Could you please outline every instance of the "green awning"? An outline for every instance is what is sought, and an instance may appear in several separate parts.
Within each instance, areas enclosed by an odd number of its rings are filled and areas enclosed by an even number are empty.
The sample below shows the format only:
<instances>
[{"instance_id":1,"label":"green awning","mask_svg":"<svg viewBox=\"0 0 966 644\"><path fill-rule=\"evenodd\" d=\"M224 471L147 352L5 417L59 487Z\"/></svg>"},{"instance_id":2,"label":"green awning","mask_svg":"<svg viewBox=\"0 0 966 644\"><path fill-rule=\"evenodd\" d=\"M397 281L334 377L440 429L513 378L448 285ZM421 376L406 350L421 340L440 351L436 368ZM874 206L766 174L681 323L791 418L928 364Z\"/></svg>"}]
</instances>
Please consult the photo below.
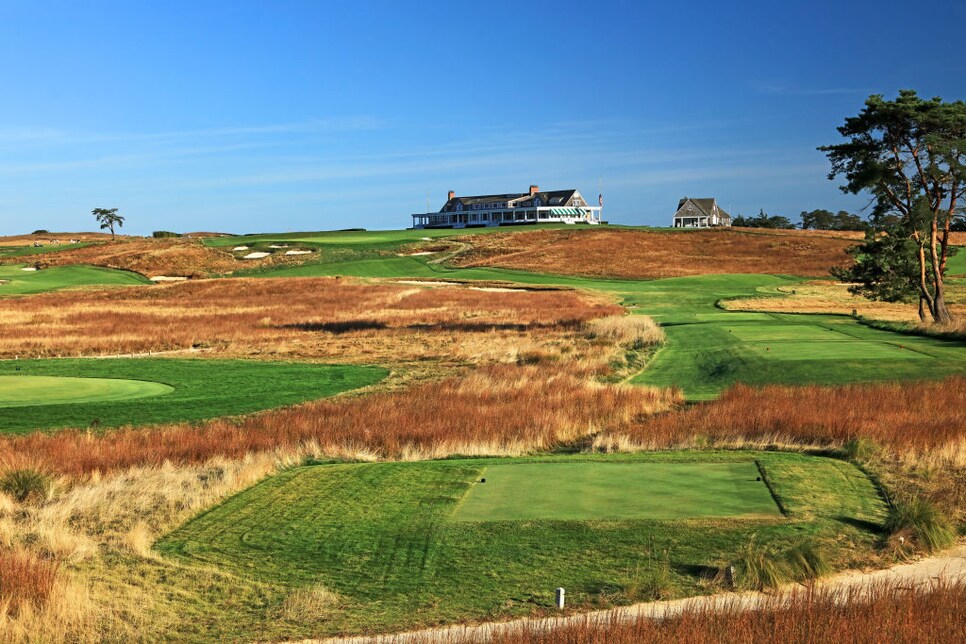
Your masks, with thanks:
<instances>
[{"instance_id":1,"label":"green awning","mask_svg":"<svg viewBox=\"0 0 966 644\"><path fill-rule=\"evenodd\" d=\"M551 215L564 216L578 216L582 214L579 208L551 208Z\"/></svg>"}]
</instances>

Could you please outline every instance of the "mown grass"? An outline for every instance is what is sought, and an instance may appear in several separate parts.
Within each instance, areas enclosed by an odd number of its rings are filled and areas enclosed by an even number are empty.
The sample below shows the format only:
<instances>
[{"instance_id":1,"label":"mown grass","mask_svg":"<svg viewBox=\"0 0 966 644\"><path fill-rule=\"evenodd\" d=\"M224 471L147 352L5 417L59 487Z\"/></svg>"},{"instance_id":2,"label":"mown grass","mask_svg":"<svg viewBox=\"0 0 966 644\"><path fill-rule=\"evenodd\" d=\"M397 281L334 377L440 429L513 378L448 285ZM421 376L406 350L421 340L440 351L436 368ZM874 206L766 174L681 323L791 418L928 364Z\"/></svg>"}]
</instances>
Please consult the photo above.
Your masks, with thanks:
<instances>
[{"instance_id":1,"label":"mown grass","mask_svg":"<svg viewBox=\"0 0 966 644\"><path fill-rule=\"evenodd\" d=\"M406 628L437 623L541 613L552 607L554 587L565 586L570 606L585 607L633 602L651 575L660 575L674 594L693 594L714 587L709 577L753 538L770 547L788 549L807 535L829 543L831 559L838 568L872 545L885 516L885 506L871 482L852 465L824 458L772 453L694 453L675 454L558 456L534 459L534 463L652 464L761 463L788 512L787 517L671 520L640 519L604 520L531 519L491 521L453 521L454 509L489 468L508 462L479 459L413 463L335 464L294 468L266 480L192 520L157 543L159 552L189 566L214 566L251 583L276 584L293 590L323 587L339 598L338 609L296 623L232 620L214 615L206 624L184 624L174 636L269 638ZM843 489L843 474L852 484Z\"/></svg>"},{"instance_id":2,"label":"mown grass","mask_svg":"<svg viewBox=\"0 0 966 644\"><path fill-rule=\"evenodd\" d=\"M150 381L110 378L47 376L28 376L18 375L0 375L0 408L78 403L116 401L167 394L173 390L170 386Z\"/></svg>"},{"instance_id":3,"label":"mown grass","mask_svg":"<svg viewBox=\"0 0 966 644\"><path fill-rule=\"evenodd\" d=\"M366 231L358 230L275 233L206 238L203 242L208 246L221 247L281 242L292 243L299 242L324 245L353 245L361 247L386 247L391 244L395 247L427 239L432 240L455 236L498 233L519 230L574 229L574 227L561 224L538 224L539 225L491 227L456 229L394 230L380 230Z\"/></svg>"},{"instance_id":4,"label":"mown grass","mask_svg":"<svg viewBox=\"0 0 966 644\"><path fill-rule=\"evenodd\" d=\"M339 263L307 265L268 272L272 276L348 275L367 277L481 280L495 280L541 285L557 285L608 293L636 312L647 314L663 325L667 343L631 383L680 387L690 400L709 400L734 383L767 384L831 384L936 378L966 372L966 342L922 337L867 327L851 317L726 311L717 305L720 301L738 298L778 296L778 288L797 284L801 278L769 275L715 275L643 281L579 278L488 268L454 269L433 265L418 257L398 257Z\"/></svg>"},{"instance_id":5,"label":"mown grass","mask_svg":"<svg viewBox=\"0 0 966 644\"><path fill-rule=\"evenodd\" d=\"M738 463L610 463L606 462L496 463L486 467L477 483L473 484L453 515L453 519L465 521L536 520L544 519L563 520L677 519L752 515L775 516L781 514L753 461Z\"/></svg>"},{"instance_id":6,"label":"mown grass","mask_svg":"<svg viewBox=\"0 0 966 644\"><path fill-rule=\"evenodd\" d=\"M181 360L154 358L136 359L68 359L0 361L0 375L64 376L145 380L169 385L175 390L162 396L126 400L32 405L0 408L0 433L25 433L33 430L70 427L95 428L201 420L206 418L247 413L301 402L372 384L386 375L385 370L375 367L217 360Z\"/></svg>"},{"instance_id":7,"label":"mown grass","mask_svg":"<svg viewBox=\"0 0 966 644\"><path fill-rule=\"evenodd\" d=\"M145 277L130 272L92 266L78 265L49 268L31 272L21 270L25 265L0 265L0 295L24 295L84 286L117 285L138 285L151 283Z\"/></svg>"},{"instance_id":8,"label":"mown grass","mask_svg":"<svg viewBox=\"0 0 966 644\"><path fill-rule=\"evenodd\" d=\"M94 242L77 242L79 243L57 245L51 244L40 246L24 245L26 246L0 247L0 258L25 257L25 256L44 255L61 251L76 249L89 246Z\"/></svg>"}]
</instances>

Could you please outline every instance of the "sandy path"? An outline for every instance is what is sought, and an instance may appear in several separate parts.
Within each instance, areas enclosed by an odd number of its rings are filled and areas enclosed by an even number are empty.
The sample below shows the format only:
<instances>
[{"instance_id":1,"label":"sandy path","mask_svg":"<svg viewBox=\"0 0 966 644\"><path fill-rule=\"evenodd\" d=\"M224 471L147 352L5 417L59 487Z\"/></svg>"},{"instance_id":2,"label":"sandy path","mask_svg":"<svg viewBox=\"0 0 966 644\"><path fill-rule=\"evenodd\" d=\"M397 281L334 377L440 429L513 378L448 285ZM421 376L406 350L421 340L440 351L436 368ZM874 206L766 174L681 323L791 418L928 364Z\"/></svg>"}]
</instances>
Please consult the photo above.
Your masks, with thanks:
<instances>
[{"instance_id":1,"label":"sandy path","mask_svg":"<svg viewBox=\"0 0 966 644\"><path fill-rule=\"evenodd\" d=\"M756 592L734 592L676 600L643 603L625 607L575 614L563 617L538 618L421 630L383 636L339 638L324 640L305 640L305 642L326 642L343 644L424 642L450 638L454 641L485 641L489 635L500 633L511 633L525 627L529 630L548 630L570 624L621 622L644 617L658 619L674 616L690 608L754 610L801 591L803 587L799 585L789 585L775 593L767 594ZM861 597L862 592L883 584L898 584L907 588L927 585L940 578L950 581L966 580L966 543L940 555L886 569L868 572L850 571L831 576L817 583L816 588L840 594L844 599Z\"/></svg>"}]
</instances>

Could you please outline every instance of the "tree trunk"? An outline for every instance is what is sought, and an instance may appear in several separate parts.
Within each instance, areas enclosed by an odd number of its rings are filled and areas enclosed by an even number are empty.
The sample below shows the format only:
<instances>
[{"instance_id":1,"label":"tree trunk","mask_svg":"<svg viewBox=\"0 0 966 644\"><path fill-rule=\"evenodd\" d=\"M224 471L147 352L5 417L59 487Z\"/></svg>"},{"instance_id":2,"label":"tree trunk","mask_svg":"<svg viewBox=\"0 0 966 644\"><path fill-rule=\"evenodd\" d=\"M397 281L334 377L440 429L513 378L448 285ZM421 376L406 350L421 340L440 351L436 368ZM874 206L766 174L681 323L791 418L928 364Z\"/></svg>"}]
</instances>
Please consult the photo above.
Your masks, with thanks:
<instances>
[{"instance_id":1,"label":"tree trunk","mask_svg":"<svg viewBox=\"0 0 966 644\"><path fill-rule=\"evenodd\" d=\"M925 298L920 295L919 300L919 315L920 323L924 324L927 320L927 304Z\"/></svg>"},{"instance_id":2,"label":"tree trunk","mask_svg":"<svg viewBox=\"0 0 966 644\"><path fill-rule=\"evenodd\" d=\"M933 302L932 314L935 323L943 325L951 323L953 319L944 300L944 296L941 290L936 295Z\"/></svg>"}]
</instances>

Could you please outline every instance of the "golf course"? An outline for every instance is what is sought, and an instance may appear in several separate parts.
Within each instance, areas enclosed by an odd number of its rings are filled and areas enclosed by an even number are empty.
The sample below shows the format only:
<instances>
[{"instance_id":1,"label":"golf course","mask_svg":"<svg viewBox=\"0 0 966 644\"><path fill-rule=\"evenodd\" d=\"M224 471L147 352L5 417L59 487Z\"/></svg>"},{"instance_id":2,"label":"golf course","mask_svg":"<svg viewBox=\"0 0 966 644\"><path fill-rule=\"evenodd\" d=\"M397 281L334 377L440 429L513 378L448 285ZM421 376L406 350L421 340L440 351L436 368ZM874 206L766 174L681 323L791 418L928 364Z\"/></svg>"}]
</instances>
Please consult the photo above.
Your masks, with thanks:
<instances>
[{"instance_id":1,"label":"golf course","mask_svg":"<svg viewBox=\"0 0 966 644\"><path fill-rule=\"evenodd\" d=\"M244 414L319 398L370 385L383 378L387 372L377 367L215 360L185 360L158 358L0 360L0 433L16 433L63 428L135 426L198 420L230 415Z\"/></svg>"},{"instance_id":2,"label":"golf course","mask_svg":"<svg viewBox=\"0 0 966 644\"><path fill-rule=\"evenodd\" d=\"M376 278L512 282L521 285L559 286L604 293L620 301L633 314L648 315L661 324L667 335L667 344L640 374L630 380L639 384L680 387L689 399L702 400L712 398L737 381L753 384L833 384L942 377L966 370L966 342L917 336L872 328L849 316L732 312L719 307L719 302L733 299L764 296L781 297L777 289L803 280L799 277L767 275L713 275L640 281L590 279L489 268L454 269L429 263L425 257L398 257L315 264L265 271L258 276L285 277L336 275Z\"/></svg>"},{"instance_id":3,"label":"golf course","mask_svg":"<svg viewBox=\"0 0 966 644\"><path fill-rule=\"evenodd\" d=\"M456 460L417 463L321 464L290 469L237 495L165 536L156 546L160 553L188 565L210 565L272 585L327 588L332 597L329 607L310 619L320 635L364 629L399 630L419 624L526 614L551 606L550 588L565 586L573 606L584 607L701 592L722 565L739 557L741 547L753 536L778 553L808 538L824 545L831 560L872 544L886 514L885 502L869 479L855 467L840 460L781 453L695 453ZM255 633L286 632L282 621ZM232 625L218 623L212 632Z\"/></svg>"},{"instance_id":4,"label":"golf course","mask_svg":"<svg viewBox=\"0 0 966 644\"><path fill-rule=\"evenodd\" d=\"M913 551L942 548L954 538L951 527L914 503L927 493L958 517L946 463L957 445L966 345L962 337L925 334L857 315L758 310L753 307L831 286L810 274L722 273L636 279L457 264L494 230L350 231L206 237L203 246L241 268L222 277L153 285L137 273L70 265L30 272L5 266L9 326L0 367L0 436L11 460L28 451L92 498L49 492L68 544L98 543L105 554L65 560L70 574L93 584L95 594L172 640L272 640L374 633L555 613L553 589L565 586L569 612L738 590L769 589L850 568L887 565ZM242 257L251 251L282 255L292 249L310 254L249 268ZM744 232L706 241L713 252L732 253ZM595 231L546 226L575 244ZM164 241L160 255L202 243ZM504 242L517 258L523 245L512 230ZM617 235L686 235L615 228ZM951 277L951 301L960 306L960 278ZM935 411L926 419L912 412L926 399Z\"/></svg>"},{"instance_id":5,"label":"golf course","mask_svg":"<svg viewBox=\"0 0 966 644\"><path fill-rule=\"evenodd\" d=\"M105 286L145 285L151 282L145 277L134 273L101 267L80 265L48 268L39 271L27 270L32 267L25 265L0 265L0 295L25 295L78 287Z\"/></svg>"}]
</instances>

